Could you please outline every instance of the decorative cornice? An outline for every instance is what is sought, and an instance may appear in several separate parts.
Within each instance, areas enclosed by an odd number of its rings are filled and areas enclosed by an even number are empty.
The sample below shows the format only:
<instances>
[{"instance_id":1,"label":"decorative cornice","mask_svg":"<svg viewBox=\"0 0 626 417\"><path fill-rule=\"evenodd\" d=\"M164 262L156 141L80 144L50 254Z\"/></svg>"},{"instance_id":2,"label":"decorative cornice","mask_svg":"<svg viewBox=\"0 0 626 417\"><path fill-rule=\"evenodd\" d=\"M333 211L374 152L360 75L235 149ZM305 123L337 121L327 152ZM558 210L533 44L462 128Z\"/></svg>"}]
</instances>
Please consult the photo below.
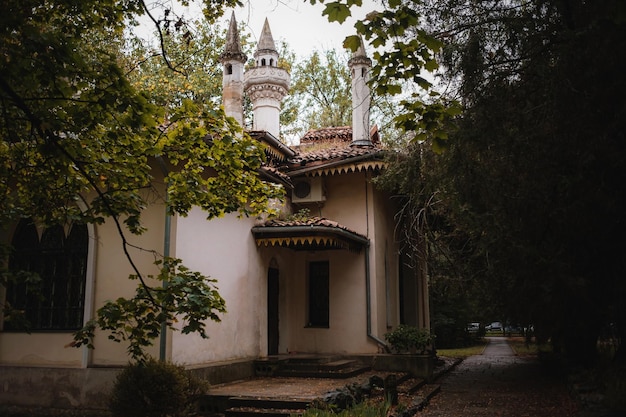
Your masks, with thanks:
<instances>
[{"instance_id":1,"label":"decorative cornice","mask_svg":"<svg viewBox=\"0 0 626 417\"><path fill-rule=\"evenodd\" d=\"M288 91L284 87L271 84L262 84L256 85L248 86L245 91L246 93L253 102L258 99L263 98L269 98L280 101L287 95Z\"/></svg>"}]
</instances>

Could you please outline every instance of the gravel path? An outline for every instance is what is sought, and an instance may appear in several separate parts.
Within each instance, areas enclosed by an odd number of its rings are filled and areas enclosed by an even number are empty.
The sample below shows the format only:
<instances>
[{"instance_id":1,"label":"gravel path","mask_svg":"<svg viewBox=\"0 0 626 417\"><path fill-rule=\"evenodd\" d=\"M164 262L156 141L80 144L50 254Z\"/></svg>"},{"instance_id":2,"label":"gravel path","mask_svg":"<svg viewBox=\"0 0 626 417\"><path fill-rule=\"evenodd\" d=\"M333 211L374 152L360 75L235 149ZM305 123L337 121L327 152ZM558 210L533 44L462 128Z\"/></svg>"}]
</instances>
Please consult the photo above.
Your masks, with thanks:
<instances>
[{"instance_id":1,"label":"gravel path","mask_svg":"<svg viewBox=\"0 0 626 417\"><path fill-rule=\"evenodd\" d=\"M547 374L535 359L516 356L504 338L488 338L490 342L482 354L469 357L446 375L437 381L441 386L441 390L417 416L442 417L500 416L523 417L568 417L577 415L577 405L568 394L564 381L556 376Z\"/></svg>"}]
</instances>

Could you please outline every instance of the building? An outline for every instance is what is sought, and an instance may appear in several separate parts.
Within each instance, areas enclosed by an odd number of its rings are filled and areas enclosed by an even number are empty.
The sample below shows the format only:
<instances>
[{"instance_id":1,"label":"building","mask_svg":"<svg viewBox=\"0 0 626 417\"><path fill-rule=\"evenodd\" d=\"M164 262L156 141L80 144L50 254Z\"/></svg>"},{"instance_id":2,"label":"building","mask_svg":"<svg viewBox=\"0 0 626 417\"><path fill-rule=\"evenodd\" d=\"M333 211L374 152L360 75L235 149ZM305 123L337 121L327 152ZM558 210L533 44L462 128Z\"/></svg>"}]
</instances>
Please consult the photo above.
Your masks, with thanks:
<instances>
[{"instance_id":1,"label":"building","mask_svg":"<svg viewBox=\"0 0 626 417\"><path fill-rule=\"evenodd\" d=\"M245 55L241 51L234 15L221 61L223 68L223 101L226 112L243 124L243 98L245 93L253 102L253 127L249 134L265 145L268 160L264 175L288 188L282 217L262 220L239 218L235 214L208 221L201 209L193 209L188 216L164 220L165 203L151 205L143 215L149 232L132 238L132 245L167 252L180 259L191 269L218 279L218 286L228 310L220 323L207 323L209 339L168 331L161 338L162 355L167 359L199 370L214 382L252 376L254 359L295 352L316 354L373 355L385 349L384 333L401 322L429 328L428 295L424 271L405 268L395 231L393 200L373 186L371 179L385 168L384 153L376 127L370 127L368 77L371 63L362 46L351 58L353 109L353 126L325 128L307 132L298 147L288 147L279 140L280 102L288 92L290 78L288 72L277 66L278 56L267 19L257 46L254 67L244 72ZM72 296L64 297L63 319L50 309L37 316L35 330L30 335L5 328L0 332L0 403L33 404L45 406L103 406L102 392L107 390L120 367L129 361L124 345L107 340L106 333L97 333L94 350L67 348L73 330L94 315L97 308L107 300L132 295L135 283L126 278L133 272L124 260L120 239L112 222L75 228L51 228L44 231L22 222L1 237L24 249L26 263L30 247L50 256L65 256L72 267L57 278ZM156 270L150 252L135 253L135 259L143 270ZM60 254L50 252L51 248L77 248ZM159 343L150 354L159 357ZM155 165L155 177L162 177Z\"/></svg>"}]
</instances>

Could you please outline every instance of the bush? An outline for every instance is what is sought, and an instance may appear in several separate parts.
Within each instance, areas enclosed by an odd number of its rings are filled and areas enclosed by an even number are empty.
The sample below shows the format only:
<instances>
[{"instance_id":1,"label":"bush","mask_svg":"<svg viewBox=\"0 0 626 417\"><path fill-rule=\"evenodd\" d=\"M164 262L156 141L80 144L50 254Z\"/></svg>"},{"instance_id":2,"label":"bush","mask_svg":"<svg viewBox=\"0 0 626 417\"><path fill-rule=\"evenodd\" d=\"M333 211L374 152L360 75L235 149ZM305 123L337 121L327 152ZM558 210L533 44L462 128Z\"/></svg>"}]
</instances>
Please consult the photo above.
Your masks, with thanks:
<instances>
[{"instance_id":1,"label":"bush","mask_svg":"<svg viewBox=\"0 0 626 417\"><path fill-rule=\"evenodd\" d=\"M415 353L424 353L428 347L432 345L434 337L428 330L418 328L410 325L401 324L393 330L384 335L385 339L396 353L404 353L408 352Z\"/></svg>"},{"instance_id":2,"label":"bush","mask_svg":"<svg viewBox=\"0 0 626 417\"><path fill-rule=\"evenodd\" d=\"M118 376L112 391L109 407L114 417L177 417L188 416L194 411L196 398L208 389L208 383L189 374L182 366L151 359L145 362L128 365Z\"/></svg>"}]
</instances>

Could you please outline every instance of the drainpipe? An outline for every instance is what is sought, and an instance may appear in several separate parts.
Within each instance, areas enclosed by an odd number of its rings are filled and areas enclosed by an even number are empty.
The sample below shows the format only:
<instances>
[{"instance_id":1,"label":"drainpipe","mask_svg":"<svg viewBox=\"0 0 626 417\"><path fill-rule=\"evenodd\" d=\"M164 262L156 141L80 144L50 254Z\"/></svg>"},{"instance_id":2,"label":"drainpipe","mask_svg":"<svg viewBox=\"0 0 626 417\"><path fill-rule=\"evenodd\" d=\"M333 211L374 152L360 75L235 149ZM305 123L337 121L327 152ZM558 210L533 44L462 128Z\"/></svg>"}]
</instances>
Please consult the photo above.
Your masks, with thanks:
<instances>
[{"instance_id":1,"label":"drainpipe","mask_svg":"<svg viewBox=\"0 0 626 417\"><path fill-rule=\"evenodd\" d=\"M387 351L388 350L387 343L372 333L371 314L371 292L370 285L371 281L370 274L369 249L369 243L365 248L365 267L366 289L366 299L367 321L367 336L371 339L375 341Z\"/></svg>"},{"instance_id":2,"label":"drainpipe","mask_svg":"<svg viewBox=\"0 0 626 417\"><path fill-rule=\"evenodd\" d=\"M368 182L367 180L365 186L366 214L366 218L368 242L365 246L365 252L364 256L365 260L366 295L367 332L367 336L371 339L375 341L387 351L388 351L387 343L372 333L371 314L372 316L371 305L371 290L370 286L371 282L370 254L369 237L369 193ZM368 179L367 174L366 175L366 179Z\"/></svg>"},{"instance_id":3,"label":"drainpipe","mask_svg":"<svg viewBox=\"0 0 626 417\"><path fill-rule=\"evenodd\" d=\"M169 213L169 198L168 189L169 185L167 181L165 183L165 205L164 236L164 240L163 257L170 257L171 224L171 216ZM161 325L159 344L159 360L163 362L166 360L167 340L167 326L164 321ZM156 157L165 178L169 174L165 162L161 156ZM168 288L168 281L163 281L163 288ZM166 267L165 263L163 266Z\"/></svg>"}]
</instances>

